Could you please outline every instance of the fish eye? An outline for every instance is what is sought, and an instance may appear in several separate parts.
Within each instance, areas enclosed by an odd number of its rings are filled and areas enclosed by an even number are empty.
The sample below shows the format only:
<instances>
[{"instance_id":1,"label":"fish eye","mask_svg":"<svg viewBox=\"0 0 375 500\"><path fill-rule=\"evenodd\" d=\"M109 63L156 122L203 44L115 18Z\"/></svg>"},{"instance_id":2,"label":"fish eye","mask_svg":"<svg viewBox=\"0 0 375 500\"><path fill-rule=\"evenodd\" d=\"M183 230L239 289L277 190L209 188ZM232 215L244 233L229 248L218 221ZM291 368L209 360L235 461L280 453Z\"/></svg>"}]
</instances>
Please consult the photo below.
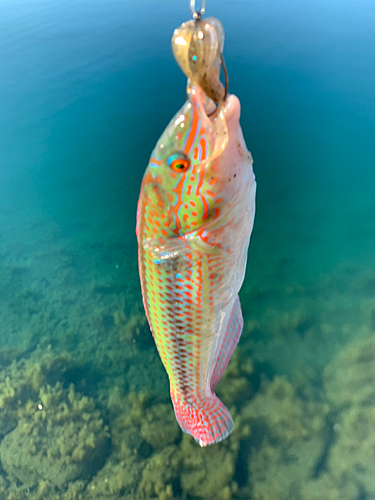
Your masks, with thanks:
<instances>
[{"instance_id":1,"label":"fish eye","mask_svg":"<svg viewBox=\"0 0 375 500\"><path fill-rule=\"evenodd\" d=\"M168 164L172 170L176 171L177 172L184 172L188 170L190 166L190 159L184 153L180 152L170 155L168 159Z\"/></svg>"}]
</instances>

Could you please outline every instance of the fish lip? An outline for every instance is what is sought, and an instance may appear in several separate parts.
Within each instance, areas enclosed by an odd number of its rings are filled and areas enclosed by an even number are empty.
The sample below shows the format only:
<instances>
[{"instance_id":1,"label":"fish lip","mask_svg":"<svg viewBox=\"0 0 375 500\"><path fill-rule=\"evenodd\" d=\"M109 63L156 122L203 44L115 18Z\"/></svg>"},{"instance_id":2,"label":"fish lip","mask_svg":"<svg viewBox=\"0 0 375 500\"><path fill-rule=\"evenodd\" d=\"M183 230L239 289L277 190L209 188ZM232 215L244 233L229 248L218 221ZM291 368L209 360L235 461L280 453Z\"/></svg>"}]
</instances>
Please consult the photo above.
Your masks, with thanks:
<instances>
[{"instance_id":1,"label":"fish lip","mask_svg":"<svg viewBox=\"0 0 375 500\"><path fill-rule=\"evenodd\" d=\"M234 114L236 110L236 106L238 99L235 95L229 93L224 103L224 112L227 120L230 120Z\"/></svg>"}]
</instances>

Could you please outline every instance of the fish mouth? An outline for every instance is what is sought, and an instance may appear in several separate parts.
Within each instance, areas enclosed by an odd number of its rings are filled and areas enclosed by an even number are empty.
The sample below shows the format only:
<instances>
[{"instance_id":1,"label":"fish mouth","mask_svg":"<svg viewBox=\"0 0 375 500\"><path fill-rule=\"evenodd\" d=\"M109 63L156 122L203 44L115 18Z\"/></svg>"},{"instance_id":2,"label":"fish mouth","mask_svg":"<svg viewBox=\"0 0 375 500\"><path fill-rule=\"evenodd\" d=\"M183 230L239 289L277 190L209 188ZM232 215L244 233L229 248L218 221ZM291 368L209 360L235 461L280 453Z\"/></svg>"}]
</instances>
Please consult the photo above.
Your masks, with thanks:
<instances>
[{"instance_id":1,"label":"fish mouth","mask_svg":"<svg viewBox=\"0 0 375 500\"><path fill-rule=\"evenodd\" d=\"M230 119L231 121L234 115L240 115L240 104L238 98L232 94L228 94L224 102L217 104L210 98L206 95L201 87L197 85L195 86L195 90L197 93L198 100L201 105L201 109L205 112L206 118L213 122L222 109L224 112L227 123Z\"/></svg>"}]
</instances>

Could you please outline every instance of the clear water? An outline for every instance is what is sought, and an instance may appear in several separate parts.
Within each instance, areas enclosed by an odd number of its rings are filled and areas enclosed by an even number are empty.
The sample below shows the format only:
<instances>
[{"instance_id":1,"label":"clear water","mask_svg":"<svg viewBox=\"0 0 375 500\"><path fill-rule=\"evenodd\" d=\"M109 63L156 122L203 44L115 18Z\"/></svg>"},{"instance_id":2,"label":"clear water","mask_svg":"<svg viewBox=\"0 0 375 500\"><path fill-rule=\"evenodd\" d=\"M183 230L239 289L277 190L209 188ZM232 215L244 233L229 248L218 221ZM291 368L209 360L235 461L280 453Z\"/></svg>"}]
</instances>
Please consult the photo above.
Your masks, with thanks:
<instances>
[{"instance_id":1,"label":"clear water","mask_svg":"<svg viewBox=\"0 0 375 500\"><path fill-rule=\"evenodd\" d=\"M183 105L186 81L173 59L169 43L173 29L189 17L187 2L2 0L0 8L0 499L18 499L246 499L257 500L312 499L375 500L375 388L375 215L375 76L374 41L375 4L371 1L208 1L208 14L222 19L226 32L225 56L230 79L230 92L237 94L242 102L242 129L253 156L258 185L256 221L251 244L247 274L241 295L245 326L240 345L218 392L236 416L236 432L225 442L203 450L177 429L168 397L168 383L144 319L137 270L135 212L141 179L152 148L171 117Z\"/></svg>"}]
</instances>

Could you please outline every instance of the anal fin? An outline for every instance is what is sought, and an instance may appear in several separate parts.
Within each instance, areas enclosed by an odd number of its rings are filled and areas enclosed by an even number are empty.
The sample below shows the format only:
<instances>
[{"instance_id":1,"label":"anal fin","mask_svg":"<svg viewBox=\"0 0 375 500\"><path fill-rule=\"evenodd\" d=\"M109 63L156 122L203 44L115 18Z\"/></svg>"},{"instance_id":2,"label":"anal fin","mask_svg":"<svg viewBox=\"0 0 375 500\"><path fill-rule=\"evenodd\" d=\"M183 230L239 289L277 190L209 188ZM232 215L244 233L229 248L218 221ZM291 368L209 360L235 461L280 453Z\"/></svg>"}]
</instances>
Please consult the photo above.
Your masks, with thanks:
<instances>
[{"instance_id":1,"label":"anal fin","mask_svg":"<svg viewBox=\"0 0 375 500\"><path fill-rule=\"evenodd\" d=\"M210 386L212 391L220 379L227 366L241 335L243 326L243 319L239 297L237 296L236 300L235 300L221 348L214 369L211 379Z\"/></svg>"}]
</instances>

